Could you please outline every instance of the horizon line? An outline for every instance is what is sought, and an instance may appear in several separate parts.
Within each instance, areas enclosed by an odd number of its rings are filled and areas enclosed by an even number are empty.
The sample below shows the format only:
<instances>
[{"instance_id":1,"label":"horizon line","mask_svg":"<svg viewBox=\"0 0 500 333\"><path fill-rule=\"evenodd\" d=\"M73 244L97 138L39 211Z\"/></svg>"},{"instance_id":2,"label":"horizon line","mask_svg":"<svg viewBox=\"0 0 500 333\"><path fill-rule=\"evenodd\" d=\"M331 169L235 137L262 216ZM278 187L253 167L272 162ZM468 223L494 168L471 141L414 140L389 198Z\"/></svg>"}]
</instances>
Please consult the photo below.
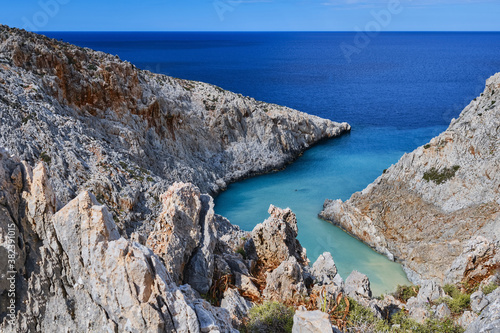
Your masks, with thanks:
<instances>
[{"instance_id":1,"label":"horizon line","mask_svg":"<svg viewBox=\"0 0 500 333\"><path fill-rule=\"evenodd\" d=\"M169 32L174 33L178 32L183 33L201 33L205 32L210 33L210 32L229 33L271 33L275 32L292 33L334 33L353 33L364 32L366 31L342 30L48 30L32 31L26 30L26 31L35 33L54 32L84 32L82 33L96 32L117 33L124 32L122 33L153 32L157 33L162 32ZM387 31L380 31L377 33L500 33L500 30L389 30Z\"/></svg>"}]
</instances>

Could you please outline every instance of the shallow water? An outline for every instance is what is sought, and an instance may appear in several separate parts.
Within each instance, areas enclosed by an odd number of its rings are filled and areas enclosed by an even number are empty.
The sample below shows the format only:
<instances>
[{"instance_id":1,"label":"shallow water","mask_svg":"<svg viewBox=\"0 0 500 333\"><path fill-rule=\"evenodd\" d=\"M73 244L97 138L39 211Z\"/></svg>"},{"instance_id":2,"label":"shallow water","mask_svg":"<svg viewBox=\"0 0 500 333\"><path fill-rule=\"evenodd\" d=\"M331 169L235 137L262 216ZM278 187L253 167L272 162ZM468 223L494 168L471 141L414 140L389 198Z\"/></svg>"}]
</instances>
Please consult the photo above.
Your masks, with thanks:
<instances>
[{"instance_id":1,"label":"shallow water","mask_svg":"<svg viewBox=\"0 0 500 333\"><path fill-rule=\"evenodd\" d=\"M302 157L282 171L252 178L232 184L216 198L216 212L246 230L252 230L254 226L268 217L267 209L270 203L283 208L290 207L297 216L300 242L307 250L308 257L313 263L324 250L331 252L340 274L345 279L352 270L357 270L369 276L374 296L393 291L397 285L409 283L400 265L375 252L365 245L331 224L322 220L317 217L326 198L348 199L352 193L362 189L402 156L409 146L424 144L431 138L445 129L441 126L407 130L400 130L392 128L375 128L353 129L351 133L340 138L322 143L305 152Z\"/></svg>"}]
</instances>

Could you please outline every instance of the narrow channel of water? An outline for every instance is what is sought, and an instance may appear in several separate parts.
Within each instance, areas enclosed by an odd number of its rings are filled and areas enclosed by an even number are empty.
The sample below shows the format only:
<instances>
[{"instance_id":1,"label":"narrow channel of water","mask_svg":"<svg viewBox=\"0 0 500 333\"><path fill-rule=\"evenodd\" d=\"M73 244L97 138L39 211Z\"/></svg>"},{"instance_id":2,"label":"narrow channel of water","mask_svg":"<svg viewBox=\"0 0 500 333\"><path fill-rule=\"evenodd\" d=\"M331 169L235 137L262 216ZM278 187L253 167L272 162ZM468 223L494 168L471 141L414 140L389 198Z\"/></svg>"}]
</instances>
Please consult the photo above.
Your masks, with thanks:
<instances>
[{"instance_id":1,"label":"narrow channel of water","mask_svg":"<svg viewBox=\"0 0 500 333\"><path fill-rule=\"evenodd\" d=\"M326 251L331 252L341 276L345 279L353 269L365 274L370 278L373 294L377 295L394 291L397 285L409 283L400 265L390 261L361 242L329 223L317 218L325 198L347 200L352 193L363 189L406 152L424 143L445 129L443 126L414 129L376 128L353 129L351 134L319 144L307 151L295 162L282 171L252 178L232 184L216 198L215 211L246 230L252 230L254 226L268 217L267 209L271 203L282 208L290 207L298 217L299 241L306 248L309 259L314 262L320 254Z\"/></svg>"}]
</instances>

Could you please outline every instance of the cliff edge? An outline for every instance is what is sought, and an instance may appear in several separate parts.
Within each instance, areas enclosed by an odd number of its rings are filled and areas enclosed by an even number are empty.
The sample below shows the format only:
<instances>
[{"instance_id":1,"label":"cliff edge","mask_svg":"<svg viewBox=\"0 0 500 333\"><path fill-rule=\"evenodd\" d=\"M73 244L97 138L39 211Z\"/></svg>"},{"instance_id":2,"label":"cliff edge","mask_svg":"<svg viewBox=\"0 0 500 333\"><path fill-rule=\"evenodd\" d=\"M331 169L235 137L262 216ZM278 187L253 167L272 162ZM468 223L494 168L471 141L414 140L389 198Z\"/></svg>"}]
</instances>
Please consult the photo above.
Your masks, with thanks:
<instances>
[{"instance_id":1,"label":"cliff edge","mask_svg":"<svg viewBox=\"0 0 500 333\"><path fill-rule=\"evenodd\" d=\"M141 223L159 214L159 197L175 180L193 183L203 191L213 194L224 189L229 182L282 167L297 157L307 148L320 140L337 136L351 129L347 123L338 123L277 105L262 102L230 92L209 84L178 79L141 70L115 56L80 47L21 30L0 25L0 145L33 166L40 160L46 161L51 177L51 182L59 201L56 206L60 208L83 190L91 190L101 203L105 203L120 221L122 227L130 232L139 227L145 228L145 235L152 226Z\"/></svg>"},{"instance_id":2,"label":"cliff edge","mask_svg":"<svg viewBox=\"0 0 500 333\"><path fill-rule=\"evenodd\" d=\"M454 119L447 130L427 144L404 156L364 190L354 194L347 202L326 200L320 216L340 227L390 258L401 262L411 281L418 284L423 280L434 280L441 283L472 282L477 283L493 274L500 265L500 86L500 72L487 80L484 92L464 109L458 119Z\"/></svg>"}]
</instances>

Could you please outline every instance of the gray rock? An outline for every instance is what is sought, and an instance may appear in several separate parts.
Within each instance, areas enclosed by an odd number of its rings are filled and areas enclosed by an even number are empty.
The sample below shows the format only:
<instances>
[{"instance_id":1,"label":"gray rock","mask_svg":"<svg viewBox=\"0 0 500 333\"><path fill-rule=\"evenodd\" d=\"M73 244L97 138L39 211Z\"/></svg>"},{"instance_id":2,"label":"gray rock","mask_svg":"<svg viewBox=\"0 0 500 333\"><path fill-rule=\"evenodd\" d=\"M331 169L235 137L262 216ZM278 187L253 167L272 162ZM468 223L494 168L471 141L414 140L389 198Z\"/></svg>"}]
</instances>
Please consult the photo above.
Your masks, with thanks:
<instances>
[{"instance_id":1,"label":"gray rock","mask_svg":"<svg viewBox=\"0 0 500 333\"><path fill-rule=\"evenodd\" d=\"M303 277L303 269L295 257L291 256L288 260L279 265L277 268L267 275L266 282L266 287L263 292L263 295L266 299L280 301L293 300L307 295L307 289Z\"/></svg>"},{"instance_id":2,"label":"gray rock","mask_svg":"<svg viewBox=\"0 0 500 333\"><path fill-rule=\"evenodd\" d=\"M457 324L467 329L469 325L471 325L478 317L478 315L471 311L465 311L460 317L457 321Z\"/></svg>"},{"instance_id":3,"label":"gray rock","mask_svg":"<svg viewBox=\"0 0 500 333\"><path fill-rule=\"evenodd\" d=\"M484 308L480 315L471 323L467 326L466 333L493 333L500 332L500 297L496 297L495 299L490 299L490 304Z\"/></svg>"},{"instance_id":4,"label":"gray rock","mask_svg":"<svg viewBox=\"0 0 500 333\"><path fill-rule=\"evenodd\" d=\"M465 108L458 119L453 119L447 130L423 146L404 156L395 164L362 191L354 194L345 202L338 200L326 200L320 216L344 229L389 258L397 258L405 267L411 281L420 284L420 280L433 280L442 284L487 277L489 268L497 265L500 261L500 219L500 193L497 188L500 181L500 146L497 133L500 125L500 72L486 80L486 86L482 94Z\"/></svg>"},{"instance_id":5,"label":"gray rock","mask_svg":"<svg viewBox=\"0 0 500 333\"><path fill-rule=\"evenodd\" d=\"M470 298L470 302L471 310L475 312L476 313L480 313L489 303L489 301L485 296L482 291L478 290L472 294Z\"/></svg>"},{"instance_id":6,"label":"gray rock","mask_svg":"<svg viewBox=\"0 0 500 333\"><path fill-rule=\"evenodd\" d=\"M435 282L433 281L425 281L420 287L417 297L418 302L427 304L437 299L445 296L446 295L442 288Z\"/></svg>"},{"instance_id":7,"label":"gray rock","mask_svg":"<svg viewBox=\"0 0 500 333\"><path fill-rule=\"evenodd\" d=\"M333 283L336 275L337 275L337 270L332 255L328 252L324 252L326 253L321 254L313 265L311 272L317 281L320 285Z\"/></svg>"},{"instance_id":8,"label":"gray rock","mask_svg":"<svg viewBox=\"0 0 500 333\"><path fill-rule=\"evenodd\" d=\"M318 310L314 311L296 311L293 320L293 324L292 333L333 333L332 325L327 314Z\"/></svg>"},{"instance_id":9,"label":"gray rock","mask_svg":"<svg viewBox=\"0 0 500 333\"><path fill-rule=\"evenodd\" d=\"M200 225L202 233L199 246L195 251L185 269L184 276L184 282L189 284L201 294L206 294L210 290L214 273L214 257L213 253L217 242L217 234L215 218L213 198L207 195L200 196L201 207Z\"/></svg>"},{"instance_id":10,"label":"gray rock","mask_svg":"<svg viewBox=\"0 0 500 333\"><path fill-rule=\"evenodd\" d=\"M224 293L224 296L221 302L221 308L226 309L229 313L231 317L232 321L234 327L239 327L242 323L243 319L248 316L248 312L253 305L248 301L242 297L240 295L237 290L228 288Z\"/></svg>"},{"instance_id":11,"label":"gray rock","mask_svg":"<svg viewBox=\"0 0 500 333\"><path fill-rule=\"evenodd\" d=\"M347 278L345 282L345 288L344 286L345 291L349 296L354 297L360 296L370 298L372 294L370 286L370 282L367 276L357 271L353 271Z\"/></svg>"},{"instance_id":12,"label":"gray rock","mask_svg":"<svg viewBox=\"0 0 500 333\"><path fill-rule=\"evenodd\" d=\"M436 307L435 314L436 317L441 319L448 318L451 316L451 311L448 306L444 303L441 303Z\"/></svg>"}]
</instances>

